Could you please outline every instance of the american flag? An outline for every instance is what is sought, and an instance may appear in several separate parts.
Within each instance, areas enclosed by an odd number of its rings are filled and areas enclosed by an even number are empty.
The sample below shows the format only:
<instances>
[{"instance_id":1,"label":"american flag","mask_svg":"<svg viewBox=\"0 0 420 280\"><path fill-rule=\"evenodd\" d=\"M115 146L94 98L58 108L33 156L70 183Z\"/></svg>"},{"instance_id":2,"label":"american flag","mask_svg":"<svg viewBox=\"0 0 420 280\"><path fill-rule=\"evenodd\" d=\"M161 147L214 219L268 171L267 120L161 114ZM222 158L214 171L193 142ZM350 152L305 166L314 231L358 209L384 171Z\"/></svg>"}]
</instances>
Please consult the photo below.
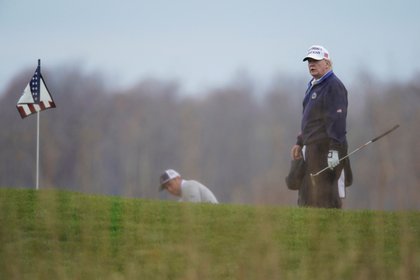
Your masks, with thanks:
<instances>
[{"instance_id":1,"label":"american flag","mask_svg":"<svg viewBox=\"0 0 420 280\"><path fill-rule=\"evenodd\" d=\"M40 61L38 61L38 66L31 80L26 87L24 91L17 104L17 108L20 115L22 119L32 114L51 108L55 108L56 106L44 82L41 72Z\"/></svg>"}]
</instances>

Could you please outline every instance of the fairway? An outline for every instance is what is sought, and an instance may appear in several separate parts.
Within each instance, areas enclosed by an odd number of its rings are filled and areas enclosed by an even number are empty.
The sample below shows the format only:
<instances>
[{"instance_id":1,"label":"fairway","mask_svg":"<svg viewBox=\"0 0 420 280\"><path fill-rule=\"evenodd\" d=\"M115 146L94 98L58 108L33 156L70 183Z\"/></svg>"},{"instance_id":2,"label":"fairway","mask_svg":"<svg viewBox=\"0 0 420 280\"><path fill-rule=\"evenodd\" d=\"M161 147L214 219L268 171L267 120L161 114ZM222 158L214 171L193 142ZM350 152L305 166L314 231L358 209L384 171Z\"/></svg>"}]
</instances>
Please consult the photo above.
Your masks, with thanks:
<instances>
[{"instance_id":1,"label":"fairway","mask_svg":"<svg viewBox=\"0 0 420 280\"><path fill-rule=\"evenodd\" d=\"M90 195L58 190L30 190L0 189L0 279L313 279L420 279L420 215L419 211L391 212L288 208L277 206L261 206L222 204L217 205L181 203L165 201L134 199L111 196Z\"/></svg>"}]
</instances>

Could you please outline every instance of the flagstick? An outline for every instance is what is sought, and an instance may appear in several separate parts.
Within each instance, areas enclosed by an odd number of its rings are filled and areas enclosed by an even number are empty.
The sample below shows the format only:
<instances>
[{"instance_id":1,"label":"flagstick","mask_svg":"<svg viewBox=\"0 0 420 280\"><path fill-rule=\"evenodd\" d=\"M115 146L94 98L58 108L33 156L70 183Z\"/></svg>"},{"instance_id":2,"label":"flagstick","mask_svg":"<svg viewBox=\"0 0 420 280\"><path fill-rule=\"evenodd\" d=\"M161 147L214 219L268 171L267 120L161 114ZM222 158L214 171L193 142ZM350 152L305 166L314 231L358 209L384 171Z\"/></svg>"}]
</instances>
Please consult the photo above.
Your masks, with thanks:
<instances>
[{"instance_id":1,"label":"flagstick","mask_svg":"<svg viewBox=\"0 0 420 280\"><path fill-rule=\"evenodd\" d=\"M40 112L41 111L37 112L37 139L36 156L36 190L40 189L39 188L39 138L40 132L39 134L40 128Z\"/></svg>"},{"instance_id":2,"label":"flagstick","mask_svg":"<svg viewBox=\"0 0 420 280\"><path fill-rule=\"evenodd\" d=\"M40 126L40 112L42 111L38 111L37 114L37 138L36 157L36 190L40 189L39 188L39 144ZM41 61L39 58L38 60L39 74L41 73ZM38 86L40 86L39 84Z\"/></svg>"},{"instance_id":3,"label":"flagstick","mask_svg":"<svg viewBox=\"0 0 420 280\"><path fill-rule=\"evenodd\" d=\"M18 101L17 106L18 111L22 119L26 117L35 113L37 114L37 129L36 152L36 190L40 189L39 188L39 179L40 167L39 169L40 162L39 157L40 159L39 145L40 147L40 112L43 110L56 107L51 95L48 90L41 74L41 61L42 60L38 59L38 66L31 80L26 87L21 97Z\"/></svg>"}]
</instances>

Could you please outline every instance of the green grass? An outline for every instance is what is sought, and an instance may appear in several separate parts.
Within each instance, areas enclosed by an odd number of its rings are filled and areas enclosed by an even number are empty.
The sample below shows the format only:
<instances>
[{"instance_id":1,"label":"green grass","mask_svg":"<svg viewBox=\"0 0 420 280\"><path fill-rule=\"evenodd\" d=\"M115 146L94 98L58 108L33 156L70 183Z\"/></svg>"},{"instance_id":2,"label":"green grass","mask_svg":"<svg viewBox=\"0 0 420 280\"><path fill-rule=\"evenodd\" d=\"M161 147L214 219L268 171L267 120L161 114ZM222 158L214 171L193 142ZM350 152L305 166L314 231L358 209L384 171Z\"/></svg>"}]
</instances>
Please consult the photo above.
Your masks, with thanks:
<instances>
[{"instance_id":1,"label":"green grass","mask_svg":"<svg viewBox=\"0 0 420 280\"><path fill-rule=\"evenodd\" d=\"M88 195L64 191L46 190L41 191L0 189L0 279L327 279L420 279L420 212L347 211L320 209L287 208L270 206L220 205L194 204Z\"/></svg>"}]
</instances>

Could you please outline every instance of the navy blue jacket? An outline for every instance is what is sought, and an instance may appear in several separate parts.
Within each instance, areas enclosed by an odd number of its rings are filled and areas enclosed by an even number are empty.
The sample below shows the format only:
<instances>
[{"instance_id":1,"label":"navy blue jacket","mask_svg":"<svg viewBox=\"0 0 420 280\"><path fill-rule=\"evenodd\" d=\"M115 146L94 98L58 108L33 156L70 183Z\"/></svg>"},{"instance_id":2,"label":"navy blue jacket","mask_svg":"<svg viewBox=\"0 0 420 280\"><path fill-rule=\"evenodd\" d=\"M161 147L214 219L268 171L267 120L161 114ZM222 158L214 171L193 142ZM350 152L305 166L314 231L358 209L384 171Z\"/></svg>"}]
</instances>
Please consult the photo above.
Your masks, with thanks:
<instances>
[{"instance_id":1,"label":"navy blue jacket","mask_svg":"<svg viewBox=\"0 0 420 280\"><path fill-rule=\"evenodd\" d=\"M344 85L331 70L313 85L310 81L303 102L303 115L301 125L301 134L298 138L297 144L302 145L306 145L323 140L329 139L331 149L338 149L346 144L346 121L348 104L347 91Z\"/></svg>"}]
</instances>

